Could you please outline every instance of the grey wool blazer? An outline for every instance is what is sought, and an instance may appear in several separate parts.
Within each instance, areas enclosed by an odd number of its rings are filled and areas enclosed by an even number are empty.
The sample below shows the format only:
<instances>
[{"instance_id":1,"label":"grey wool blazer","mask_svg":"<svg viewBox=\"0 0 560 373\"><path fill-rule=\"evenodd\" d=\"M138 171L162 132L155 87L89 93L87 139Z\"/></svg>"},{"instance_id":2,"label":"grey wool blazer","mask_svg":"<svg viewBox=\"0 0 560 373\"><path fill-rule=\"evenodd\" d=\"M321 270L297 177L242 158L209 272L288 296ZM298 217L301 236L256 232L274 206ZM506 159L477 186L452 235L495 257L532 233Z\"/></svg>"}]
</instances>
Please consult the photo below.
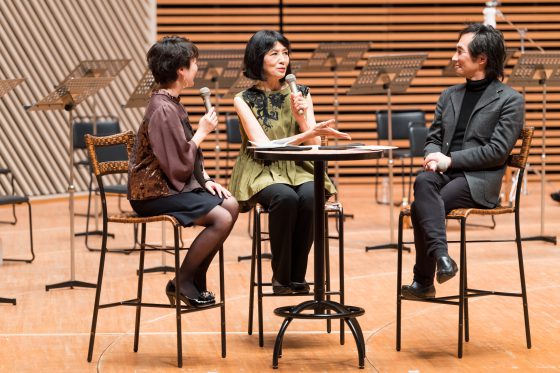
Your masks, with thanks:
<instances>
[{"instance_id":1,"label":"grey wool blazer","mask_svg":"<svg viewBox=\"0 0 560 373\"><path fill-rule=\"evenodd\" d=\"M496 206L498 202L502 179L505 172L507 159L517 140L523 127L524 109L524 100L520 93L495 79L485 90L476 105L469 119L465 132L462 149L450 153L449 150L456 127L463 99L466 89L466 84L455 85L445 90L441 95L437 103L433 122L429 130L424 150L425 156L434 152L440 152L452 158L451 169L463 170L470 189L473 200L485 207L492 208Z\"/></svg>"}]
</instances>

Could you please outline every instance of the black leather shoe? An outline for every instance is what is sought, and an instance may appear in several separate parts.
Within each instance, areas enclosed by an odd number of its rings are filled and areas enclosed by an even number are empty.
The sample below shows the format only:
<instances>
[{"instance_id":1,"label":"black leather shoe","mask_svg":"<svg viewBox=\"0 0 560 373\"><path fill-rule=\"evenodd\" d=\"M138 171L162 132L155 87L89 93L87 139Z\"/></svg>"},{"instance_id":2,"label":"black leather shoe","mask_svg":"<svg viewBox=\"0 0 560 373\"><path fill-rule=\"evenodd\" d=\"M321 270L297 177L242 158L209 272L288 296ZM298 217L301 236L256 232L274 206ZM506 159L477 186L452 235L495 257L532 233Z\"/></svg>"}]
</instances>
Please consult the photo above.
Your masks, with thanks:
<instances>
[{"instance_id":1,"label":"black leather shoe","mask_svg":"<svg viewBox=\"0 0 560 373\"><path fill-rule=\"evenodd\" d=\"M435 289L434 285L424 286L414 280L411 285L405 285L401 287L401 293L404 298L409 299L416 299L435 298Z\"/></svg>"},{"instance_id":2,"label":"black leather shoe","mask_svg":"<svg viewBox=\"0 0 560 373\"><path fill-rule=\"evenodd\" d=\"M446 254L439 257L436 262L437 270L436 277L439 284L443 283L449 280L454 277L458 270L457 264L455 262L449 255Z\"/></svg>"},{"instance_id":3,"label":"black leather shoe","mask_svg":"<svg viewBox=\"0 0 560 373\"><path fill-rule=\"evenodd\" d=\"M551 198L555 201L560 202L560 191L558 192L551 193Z\"/></svg>"},{"instance_id":4,"label":"black leather shoe","mask_svg":"<svg viewBox=\"0 0 560 373\"><path fill-rule=\"evenodd\" d=\"M180 302L181 301L187 305L195 308L199 308L211 305L215 303L215 299L211 299L205 298L200 295L196 298L191 298L184 295L181 292L179 295ZM176 302L175 291L175 286L172 281L169 281L167 285L165 290L171 305L175 306Z\"/></svg>"},{"instance_id":5,"label":"black leather shoe","mask_svg":"<svg viewBox=\"0 0 560 373\"><path fill-rule=\"evenodd\" d=\"M272 289L274 294L277 295L284 295L291 294L293 293L292 288L288 285L284 285L279 282L274 278L272 278Z\"/></svg>"},{"instance_id":6,"label":"black leather shoe","mask_svg":"<svg viewBox=\"0 0 560 373\"><path fill-rule=\"evenodd\" d=\"M291 289L294 294L308 294L310 291L310 287L308 283L304 281L305 282L290 282L290 285L289 285Z\"/></svg>"}]
</instances>

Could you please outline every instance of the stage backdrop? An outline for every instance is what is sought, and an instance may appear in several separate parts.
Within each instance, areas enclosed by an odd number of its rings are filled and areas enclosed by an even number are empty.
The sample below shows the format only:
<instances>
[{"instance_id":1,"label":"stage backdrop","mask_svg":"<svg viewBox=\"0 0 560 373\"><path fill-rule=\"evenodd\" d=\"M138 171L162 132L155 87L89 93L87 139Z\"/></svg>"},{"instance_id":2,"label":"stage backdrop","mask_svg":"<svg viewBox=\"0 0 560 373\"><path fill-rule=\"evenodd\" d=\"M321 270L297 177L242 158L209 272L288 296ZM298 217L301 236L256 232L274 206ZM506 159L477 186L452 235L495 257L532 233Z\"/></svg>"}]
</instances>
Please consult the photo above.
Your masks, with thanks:
<instances>
[{"instance_id":1,"label":"stage backdrop","mask_svg":"<svg viewBox=\"0 0 560 373\"><path fill-rule=\"evenodd\" d=\"M20 191L33 195L45 195L65 193L67 188L68 162L68 136L67 113L59 111L37 112L26 112L22 104L32 104L48 94L81 60L98 59L119 59L124 58L132 60L109 86L77 107L75 115L108 114L118 116L123 130L138 128L143 111L138 109L122 109L145 69L145 52L155 39L155 0L1 0L0 8L0 79L26 78L25 82L0 99L0 167L8 167L12 169L21 187ZM88 170L82 167L76 173L76 190L87 190ZM6 179L1 178L0 193L4 193L7 187ZM76 160L81 157L76 153Z\"/></svg>"},{"instance_id":2,"label":"stage backdrop","mask_svg":"<svg viewBox=\"0 0 560 373\"><path fill-rule=\"evenodd\" d=\"M394 53L428 53L428 59L406 93L393 95L394 109L425 109L428 122L432 121L434 107L440 92L448 86L461 82L459 78L442 76L442 70L449 62L453 54L459 30L468 22L482 22L485 1L459 0L430 1L418 0L351 0L345 1L323 0L306 1L296 0L284 0L282 12L279 0L217 0L212 2L191 0L158 0L157 15L158 37L170 34L180 34L191 38L201 49L242 48L253 33L263 28L279 30L279 21L283 18L283 31L292 43L294 60L307 60L320 42L344 42L367 41L372 42L366 57ZM339 85L340 99L339 127L353 136L352 142L375 143L377 136L374 111L386 108L386 95L349 96L345 94L366 62L364 57L355 71L340 73ZM520 28L526 28L529 36L547 51L560 51L560 1L533 1L505 0L499 8L508 19ZM560 181L560 87L548 87L547 156L549 179ZM331 73L297 73L298 81L310 85L318 120L324 120L333 117L333 79ZM536 127L536 137L530 163L540 168L542 97L539 88L529 88L527 92L527 124ZM361 161L340 163L341 183L369 183L373 182L374 162ZM497 16L497 27L503 31L509 48L520 48L520 34L502 18ZM200 99L195 92L186 92L183 98L196 122L203 110ZM221 101L221 147L226 147L224 114L233 110L231 97L225 96ZM214 167L213 154L213 140L204 144L207 156L206 165L210 170ZM519 51L507 62L506 80L519 56ZM536 47L526 40L526 51L536 51ZM221 170L226 164L222 155ZM415 165L420 166L420 159L416 159Z\"/></svg>"},{"instance_id":3,"label":"stage backdrop","mask_svg":"<svg viewBox=\"0 0 560 373\"><path fill-rule=\"evenodd\" d=\"M278 0L102 0L3 0L0 5L0 79L26 78L25 82L0 100L0 167L8 166L14 171L23 192L33 195L66 193L68 168L68 143L67 114L57 111L28 113L22 107L42 98L83 59L132 58L131 62L111 85L78 107L76 115L91 115L96 107L97 114L113 114L119 117L122 129L137 129L143 109L121 109L143 73L145 52L154 39L171 33L190 37L202 49L243 48L250 35L263 28L280 30L280 19L283 31L293 43L293 60L305 61L320 42L371 41L365 57L354 71L339 73L339 127L352 135L354 142L376 143L375 111L386 107L386 96L377 94L350 97L346 93L368 57L382 54L427 52L428 59L406 93L393 95L394 109L420 108L426 111L428 123L433 117L434 106L440 91L462 79L442 76L442 71L453 54L458 32L466 22L482 21L483 1L450 0L429 2L418 0L386 0L314 1L284 0L281 12ZM560 1L531 1L509 0L499 7L508 19L519 27L528 29L528 35L547 51L560 51ZM548 87L547 156L549 180L560 181L560 88ZM298 80L311 86L318 121L333 117L333 79L331 73L297 73ZM539 89L527 89L527 124L537 128L531 163L538 167L540 160L542 97ZM341 183L369 183L373 182L374 162L341 162ZM220 125L221 170L224 175L226 143L224 114L233 111L231 97L222 89ZM194 124L204 110L196 91L185 91L182 100L187 106ZM498 28L504 32L509 47L520 48L519 33L498 16ZM214 175L214 134L204 145L207 171ZM75 174L77 191L86 190L87 170L82 169ZM506 77L510 73L519 56L519 51L507 63ZM0 185L0 194L8 187L3 179ZM234 157L238 145L233 145L229 156ZM526 40L527 51L537 50Z\"/></svg>"}]
</instances>

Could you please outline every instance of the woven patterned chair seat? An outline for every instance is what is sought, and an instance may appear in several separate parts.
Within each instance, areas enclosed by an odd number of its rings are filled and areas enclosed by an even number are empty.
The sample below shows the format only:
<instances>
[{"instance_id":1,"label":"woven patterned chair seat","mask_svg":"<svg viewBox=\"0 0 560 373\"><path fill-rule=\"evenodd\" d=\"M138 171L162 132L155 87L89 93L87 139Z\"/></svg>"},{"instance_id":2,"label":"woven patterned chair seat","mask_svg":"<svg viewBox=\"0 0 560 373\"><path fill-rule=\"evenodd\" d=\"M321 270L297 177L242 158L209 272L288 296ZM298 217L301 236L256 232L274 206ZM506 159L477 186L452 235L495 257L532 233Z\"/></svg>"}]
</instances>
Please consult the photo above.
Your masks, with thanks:
<instances>
[{"instance_id":1,"label":"woven patterned chair seat","mask_svg":"<svg viewBox=\"0 0 560 373\"><path fill-rule=\"evenodd\" d=\"M514 213L514 207L505 207L499 206L492 209L465 208L454 209L447 214L447 218L465 218L471 215L492 215L509 214ZM406 206L401 209L401 213L405 216L410 216L410 206Z\"/></svg>"},{"instance_id":2,"label":"woven patterned chair seat","mask_svg":"<svg viewBox=\"0 0 560 373\"><path fill-rule=\"evenodd\" d=\"M509 214L514 213L514 207L506 207L498 206L498 207L491 209L466 208L462 208L453 210L447 214L447 218L459 218L463 217L465 218L471 215L492 215Z\"/></svg>"},{"instance_id":3,"label":"woven patterned chair seat","mask_svg":"<svg viewBox=\"0 0 560 373\"><path fill-rule=\"evenodd\" d=\"M175 225L179 225L178 221L174 217L170 215L158 215L154 216L142 217L131 211L129 213L128 211L109 216L108 219L109 222L121 223L134 224L138 224L155 222L162 221L167 221Z\"/></svg>"}]
</instances>

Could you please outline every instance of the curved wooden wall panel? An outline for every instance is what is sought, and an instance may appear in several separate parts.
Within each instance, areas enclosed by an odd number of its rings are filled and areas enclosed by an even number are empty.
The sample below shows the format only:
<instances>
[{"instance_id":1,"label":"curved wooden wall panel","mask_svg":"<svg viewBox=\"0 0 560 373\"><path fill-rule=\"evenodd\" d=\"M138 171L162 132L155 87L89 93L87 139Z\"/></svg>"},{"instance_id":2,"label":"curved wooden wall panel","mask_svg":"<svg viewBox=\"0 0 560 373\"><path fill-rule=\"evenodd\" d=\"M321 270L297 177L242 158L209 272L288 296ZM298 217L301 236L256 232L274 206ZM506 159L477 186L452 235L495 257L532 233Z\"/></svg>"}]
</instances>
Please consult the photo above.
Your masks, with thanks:
<instances>
[{"instance_id":1,"label":"curved wooden wall panel","mask_svg":"<svg viewBox=\"0 0 560 373\"><path fill-rule=\"evenodd\" d=\"M429 56L406 93L393 95L394 109L420 108L426 111L427 120L431 122L436 99L445 87L461 82L460 78L442 76L442 70L448 63L453 54L458 32L466 22L482 22L484 1L448 0L429 2L421 0L351 0L347 1L319 0L306 1L283 0L283 31L293 44L292 59L307 60L319 43L337 41L371 41L371 47L355 71L339 73L339 127L353 136L353 142L376 143L377 136L374 116L376 110L385 109L387 101L385 95L349 96L345 94L357 76L367 57L390 53L426 52ZM189 37L202 49L243 48L250 35L263 28L279 30L279 1L219 0L211 2L190 0L157 0L157 27L158 37L170 34L179 34ZM528 28L528 35L547 51L560 51L560 1L531 1L509 0L504 2L499 8L505 16L519 28ZM560 87L549 87L547 101L547 172L551 180L560 181ZM318 120L330 119L333 114L333 78L331 73L300 73L297 80L311 86ZM527 104L527 124L537 128L530 162L539 168L542 134L542 94L539 88L528 88L526 96ZM372 182L373 162L345 162L340 164L341 182L346 183ZM225 113L233 111L232 101L225 90L221 90L220 108L221 116L220 142L222 149L226 146L225 129ZM186 91L183 97L195 124L203 111L203 107L196 91ZM503 31L509 48L520 48L519 33L502 18L497 16L497 27ZM207 167L212 174L214 166L214 138L204 143ZM509 75L519 56L518 51L507 64L506 77ZM531 52L537 49L526 40L526 49ZM221 156L220 167L223 171L226 162Z\"/></svg>"}]
</instances>

